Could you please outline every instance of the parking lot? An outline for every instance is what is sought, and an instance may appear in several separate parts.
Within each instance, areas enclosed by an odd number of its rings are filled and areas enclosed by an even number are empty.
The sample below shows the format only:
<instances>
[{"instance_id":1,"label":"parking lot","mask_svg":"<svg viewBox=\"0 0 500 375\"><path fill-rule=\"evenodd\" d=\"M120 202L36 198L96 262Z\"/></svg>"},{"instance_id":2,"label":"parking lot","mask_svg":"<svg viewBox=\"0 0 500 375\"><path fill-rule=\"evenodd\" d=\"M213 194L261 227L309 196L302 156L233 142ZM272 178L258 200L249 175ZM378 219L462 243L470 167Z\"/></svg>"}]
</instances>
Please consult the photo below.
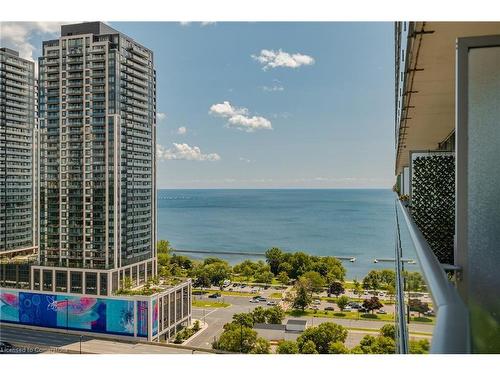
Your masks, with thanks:
<instances>
[{"instance_id":1,"label":"parking lot","mask_svg":"<svg viewBox=\"0 0 500 375\"><path fill-rule=\"evenodd\" d=\"M193 318L198 319L207 323L208 327L202 332L189 342L189 345L204 348L210 348L213 342L223 331L224 324L231 321L234 314L245 312L250 312L258 306L266 308L272 307L267 304L270 300L279 304L280 299L269 297L274 293L285 292L282 290L277 290L273 288L263 289L265 288L255 289L249 285L238 289L233 288L232 292L237 291L245 291L249 293L255 293L266 298L266 302L260 302L256 303L252 301L252 294L245 296L231 296L222 294L219 298L209 298L208 294L215 294L212 292L202 295L193 295L194 300L211 302L216 301L225 302L231 305L224 308L216 308L210 307L208 303L206 308L200 307L193 308ZM308 321L308 326L316 325L328 321L343 325L350 330L348 341L350 347L356 345L363 336L368 333L361 330L378 330L388 321L347 319L328 317L317 317L305 316L300 318ZM412 322L409 327L411 332L416 332L428 334L432 333L434 326L429 324ZM339 311L338 307L333 303L321 300L317 306L319 310L323 310L327 307L333 307L335 311ZM394 305L386 305L383 309L390 313L394 313ZM224 288L228 293L230 288Z\"/></svg>"}]
</instances>

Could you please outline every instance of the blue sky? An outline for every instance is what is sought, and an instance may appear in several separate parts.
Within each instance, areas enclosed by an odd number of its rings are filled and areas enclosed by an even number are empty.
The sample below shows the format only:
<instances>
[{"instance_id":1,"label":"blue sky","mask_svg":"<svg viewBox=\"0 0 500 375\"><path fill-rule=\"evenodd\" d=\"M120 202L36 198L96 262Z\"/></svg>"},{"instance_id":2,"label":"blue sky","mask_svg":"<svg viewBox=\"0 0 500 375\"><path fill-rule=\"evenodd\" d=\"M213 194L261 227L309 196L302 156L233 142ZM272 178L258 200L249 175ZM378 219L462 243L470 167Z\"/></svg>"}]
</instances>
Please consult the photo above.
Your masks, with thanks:
<instances>
[{"instance_id":1,"label":"blue sky","mask_svg":"<svg viewBox=\"0 0 500 375\"><path fill-rule=\"evenodd\" d=\"M130 36L154 51L157 74L157 87L159 120L157 129L161 155L158 165L158 188L263 188L296 187L330 188L341 187L390 187L393 180L394 72L393 23L217 23L205 25L198 23L136 23L110 22L111 26ZM3 24L4 45L11 46L17 43L24 54L31 52L34 58L39 54L41 40L57 36L57 27L38 25L8 31ZM14 38L16 33L25 33L24 38ZM264 59L261 50L269 51Z\"/></svg>"}]
</instances>

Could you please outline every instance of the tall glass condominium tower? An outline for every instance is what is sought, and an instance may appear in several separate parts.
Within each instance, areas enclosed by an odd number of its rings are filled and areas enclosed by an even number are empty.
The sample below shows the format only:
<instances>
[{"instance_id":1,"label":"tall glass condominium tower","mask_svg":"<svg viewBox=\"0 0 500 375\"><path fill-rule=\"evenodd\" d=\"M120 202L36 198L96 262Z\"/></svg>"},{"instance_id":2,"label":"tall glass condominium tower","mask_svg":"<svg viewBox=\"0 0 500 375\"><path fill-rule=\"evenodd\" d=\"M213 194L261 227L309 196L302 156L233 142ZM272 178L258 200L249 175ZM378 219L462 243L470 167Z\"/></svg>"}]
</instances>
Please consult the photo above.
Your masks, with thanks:
<instances>
[{"instance_id":1,"label":"tall glass condominium tower","mask_svg":"<svg viewBox=\"0 0 500 375\"><path fill-rule=\"evenodd\" d=\"M18 52L5 48L0 48L0 254L16 253L25 251L30 252L36 251L35 188L35 174L36 170L34 161L35 133L35 100L34 63L19 57Z\"/></svg>"},{"instance_id":2,"label":"tall glass condominium tower","mask_svg":"<svg viewBox=\"0 0 500 375\"><path fill-rule=\"evenodd\" d=\"M152 52L125 35L100 22L85 23L61 26L61 38L43 42L42 56L39 61L40 187L40 234L39 269L34 268L33 281L34 286L42 284L42 289L76 293L108 294L117 289L124 278L129 277L137 286L156 273L156 161L155 157L156 137L156 76Z\"/></svg>"}]
</instances>

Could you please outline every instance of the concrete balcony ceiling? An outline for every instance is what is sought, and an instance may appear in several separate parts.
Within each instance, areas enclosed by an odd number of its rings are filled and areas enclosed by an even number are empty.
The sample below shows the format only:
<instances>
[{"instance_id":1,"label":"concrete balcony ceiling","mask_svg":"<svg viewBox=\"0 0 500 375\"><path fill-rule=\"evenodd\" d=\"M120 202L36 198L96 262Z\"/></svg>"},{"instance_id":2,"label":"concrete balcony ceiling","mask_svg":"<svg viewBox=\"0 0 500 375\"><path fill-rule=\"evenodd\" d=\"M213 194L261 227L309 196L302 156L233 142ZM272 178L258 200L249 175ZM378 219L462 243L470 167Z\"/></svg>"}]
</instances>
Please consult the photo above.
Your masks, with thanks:
<instances>
[{"instance_id":1,"label":"concrete balcony ceiling","mask_svg":"<svg viewBox=\"0 0 500 375\"><path fill-rule=\"evenodd\" d=\"M462 37L500 34L500 22L415 22L414 27L414 36L410 38L408 46L409 54L406 67L403 106L406 110L402 115L401 123L396 125L399 129L399 138L397 147L396 174L401 173L402 168L409 165L409 151L416 150L434 150L453 132L455 125L455 69L456 39Z\"/></svg>"}]
</instances>

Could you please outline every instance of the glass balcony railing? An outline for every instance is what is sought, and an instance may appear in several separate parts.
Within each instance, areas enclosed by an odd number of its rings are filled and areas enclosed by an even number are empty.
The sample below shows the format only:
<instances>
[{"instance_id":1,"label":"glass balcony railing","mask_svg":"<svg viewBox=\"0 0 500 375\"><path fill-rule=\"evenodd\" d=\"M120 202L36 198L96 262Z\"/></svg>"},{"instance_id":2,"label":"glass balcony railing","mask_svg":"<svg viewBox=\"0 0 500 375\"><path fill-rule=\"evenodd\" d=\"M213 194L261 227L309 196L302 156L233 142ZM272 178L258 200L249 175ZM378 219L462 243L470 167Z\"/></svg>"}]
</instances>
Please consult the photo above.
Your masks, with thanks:
<instances>
[{"instance_id":1,"label":"glass balcony railing","mask_svg":"<svg viewBox=\"0 0 500 375\"><path fill-rule=\"evenodd\" d=\"M453 271L450 266L439 263L428 243L414 221L408 208L397 198L395 204L396 226L396 322L396 338L398 351L403 354L410 353L418 341L426 338L431 341L430 353L439 354L451 354L470 353L470 340L468 311L458 292L445 271Z\"/></svg>"}]
</instances>

